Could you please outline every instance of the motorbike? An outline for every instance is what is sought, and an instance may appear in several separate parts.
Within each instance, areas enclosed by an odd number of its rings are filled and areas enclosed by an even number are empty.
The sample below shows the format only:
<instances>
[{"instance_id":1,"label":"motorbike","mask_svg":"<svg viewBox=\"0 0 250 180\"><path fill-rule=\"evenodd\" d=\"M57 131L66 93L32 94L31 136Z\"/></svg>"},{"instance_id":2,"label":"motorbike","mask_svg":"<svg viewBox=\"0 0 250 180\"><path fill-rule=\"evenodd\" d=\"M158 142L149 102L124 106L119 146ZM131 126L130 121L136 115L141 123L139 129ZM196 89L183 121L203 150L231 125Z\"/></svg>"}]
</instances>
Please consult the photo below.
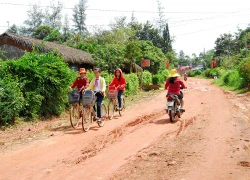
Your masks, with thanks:
<instances>
[{"instance_id":1,"label":"motorbike","mask_svg":"<svg viewBox=\"0 0 250 180\"><path fill-rule=\"evenodd\" d=\"M170 120L170 122L174 122L176 118L181 118L181 116L184 112L185 111L181 109L181 102L177 95L173 94L168 94L167 97L167 107L166 112L169 116ZM183 89L182 87L181 89Z\"/></svg>"}]
</instances>

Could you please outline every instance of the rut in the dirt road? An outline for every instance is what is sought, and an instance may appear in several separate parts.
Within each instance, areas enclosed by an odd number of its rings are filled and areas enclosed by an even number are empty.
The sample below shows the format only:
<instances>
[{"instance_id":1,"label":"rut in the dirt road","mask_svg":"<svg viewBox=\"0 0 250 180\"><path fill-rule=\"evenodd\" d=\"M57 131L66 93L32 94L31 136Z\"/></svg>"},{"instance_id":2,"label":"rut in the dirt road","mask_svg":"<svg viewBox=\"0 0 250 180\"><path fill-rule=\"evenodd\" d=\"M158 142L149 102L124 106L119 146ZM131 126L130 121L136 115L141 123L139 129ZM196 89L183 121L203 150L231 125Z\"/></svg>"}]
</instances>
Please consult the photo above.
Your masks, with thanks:
<instances>
[{"instance_id":1,"label":"rut in the dirt road","mask_svg":"<svg viewBox=\"0 0 250 180\"><path fill-rule=\"evenodd\" d=\"M95 137L95 139L88 145L86 146L89 147L81 150L82 154L82 155L75 160L71 158L67 161L63 160L64 163L73 163L77 164L81 163L87 159L92 157L94 156L103 149L112 144L118 141L123 137L139 128L149 122L157 118L158 117L162 117L165 113L166 112L162 110L162 111L139 117L134 120L111 131L106 134Z\"/></svg>"},{"instance_id":2,"label":"rut in the dirt road","mask_svg":"<svg viewBox=\"0 0 250 180\"><path fill-rule=\"evenodd\" d=\"M196 116L190 121L183 119L178 132L178 136L174 136L170 134L163 135L158 141L152 144L149 148L145 149L139 153L136 158L117 170L112 179L163 179L180 180L178 179L193 180L209 180L213 179L224 180L249 180L250 174L249 163L250 165L250 118L249 114L244 107L250 107L250 102L246 103L246 99L237 99L230 96L229 101L219 88L210 86L205 80L199 80L191 82L195 85L191 90L193 93L185 98L187 112ZM186 124L192 125L188 128L182 129ZM202 112L197 112L199 106ZM236 106L234 102L238 102ZM245 104L238 104L241 103L245 102ZM193 104L187 104L191 102Z\"/></svg>"}]
</instances>

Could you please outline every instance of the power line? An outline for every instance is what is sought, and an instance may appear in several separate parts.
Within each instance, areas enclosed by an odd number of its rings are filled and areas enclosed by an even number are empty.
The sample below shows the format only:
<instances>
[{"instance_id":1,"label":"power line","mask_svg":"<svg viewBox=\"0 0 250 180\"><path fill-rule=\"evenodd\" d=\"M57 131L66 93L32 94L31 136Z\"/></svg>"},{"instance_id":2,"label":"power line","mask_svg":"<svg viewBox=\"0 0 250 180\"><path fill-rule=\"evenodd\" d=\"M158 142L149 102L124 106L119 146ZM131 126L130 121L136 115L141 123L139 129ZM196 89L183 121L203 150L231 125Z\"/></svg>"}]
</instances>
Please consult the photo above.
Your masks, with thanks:
<instances>
[{"instance_id":1,"label":"power line","mask_svg":"<svg viewBox=\"0 0 250 180\"><path fill-rule=\"evenodd\" d=\"M193 34L206 31L209 30L215 29L227 26L233 25L235 24L226 24L224 25L223 25L211 28L204 29L192 32L182 34L176 35L175 34L176 38L178 36L182 36L186 35ZM249 24L247 23L243 22L245 23L242 22L237 24Z\"/></svg>"},{"instance_id":2,"label":"power line","mask_svg":"<svg viewBox=\"0 0 250 180\"><path fill-rule=\"evenodd\" d=\"M94 9L89 8L85 9L88 11L92 11L109 12L114 12L131 13L148 13L157 14L160 12L154 11L143 11L127 10L109 9ZM165 14L207 14L230 13L228 14L235 13L239 13L236 11L230 11L226 12L222 11L213 12L209 11L206 12L202 11L189 11L183 12L179 11L170 11L168 12L162 12ZM32 4L28 4L14 3L6 3L0 2L0 4L4 5L19 6L24 6L29 7L33 6ZM52 7L48 5L41 6L43 5L39 5L39 7L45 8ZM75 9L72 7L63 7L63 9Z\"/></svg>"}]
</instances>

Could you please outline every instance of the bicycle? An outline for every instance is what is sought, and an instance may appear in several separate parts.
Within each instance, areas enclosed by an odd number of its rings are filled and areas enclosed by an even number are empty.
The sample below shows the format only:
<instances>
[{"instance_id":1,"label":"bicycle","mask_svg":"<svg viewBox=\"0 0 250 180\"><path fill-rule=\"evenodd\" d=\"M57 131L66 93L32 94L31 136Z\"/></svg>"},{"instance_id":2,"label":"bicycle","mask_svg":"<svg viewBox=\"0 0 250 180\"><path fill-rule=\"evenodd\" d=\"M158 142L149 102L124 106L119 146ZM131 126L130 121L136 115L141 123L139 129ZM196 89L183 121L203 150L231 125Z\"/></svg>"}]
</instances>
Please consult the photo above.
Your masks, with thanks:
<instances>
[{"instance_id":1,"label":"bicycle","mask_svg":"<svg viewBox=\"0 0 250 180\"><path fill-rule=\"evenodd\" d=\"M69 91L68 97L68 101L71 105L70 112L70 122L71 126L75 129L79 126L80 120L80 119L82 116L82 106L80 104L80 95L78 90L74 90L70 92Z\"/></svg>"},{"instance_id":2,"label":"bicycle","mask_svg":"<svg viewBox=\"0 0 250 180\"><path fill-rule=\"evenodd\" d=\"M96 96L95 96L97 92L94 92L90 90L85 90L82 96L83 113L82 114L82 127L85 132L88 132L90 128L94 121L96 121L99 127L103 127L105 123L105 121L104 121L106 117L107 111L106 107L104 103L102 103L101 107L102 115L102 119L101 121L97 121L97 118L96 113L94 109L94 106L96 102Z\"/></svg>"},{"instance_id":3,"label":"bicycle","mask_svg":"<svg viewBox=\"0 0 250 180\"><path fill-rule=\"evenodd\" d=\"M123 94L121 98L122 98L122 107L120 108L118 107L118 103L117 96L118 92L116 88L112 90L112 88L111 90L109 86L108 91L108 96L109 100L108 107L108 115L110 119L114 119L113 118L115 112L119 112L119 114L121 117L124 113L125 109L126 106L125 105L125 100Z\"/></svg>"}]
</instances>

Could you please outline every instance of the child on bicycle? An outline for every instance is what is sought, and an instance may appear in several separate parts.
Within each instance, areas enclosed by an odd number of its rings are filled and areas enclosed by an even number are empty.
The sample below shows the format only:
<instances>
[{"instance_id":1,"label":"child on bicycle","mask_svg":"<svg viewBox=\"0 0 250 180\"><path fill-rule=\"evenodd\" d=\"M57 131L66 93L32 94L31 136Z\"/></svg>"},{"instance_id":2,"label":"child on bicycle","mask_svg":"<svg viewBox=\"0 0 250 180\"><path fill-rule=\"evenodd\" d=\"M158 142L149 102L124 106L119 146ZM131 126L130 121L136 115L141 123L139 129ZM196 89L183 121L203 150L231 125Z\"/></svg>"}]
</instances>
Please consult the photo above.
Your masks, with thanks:
<instances>
[{"instance_id":1,"label":"child on bicycle","mask_svg":"<svg viewBox=\"0 0 250 180\"><path fill-rule=\"evenodd\" d=\"M102 77L101 76L101 70L99 68L95 68L94 71L95 78L93 79L92 80L89 85L88 90L90 90L94 91L97 98L96 100L97 106L97 121L100 122L101 122L102 113L101 110L102 101L103 101L105 95L106 85L105 79Z\"/></svg>"},{"instance_id":2,"label":"child on bicycle","mask_svg":"<svg viewBox=\"0 0 250 180\"><path fill-rule=\"evenodd\" d=\"M178 74L176 69L172 69L170 73L170 78L166 81L165 85L165 89L169 89L168 90L167 94L172 94L177 95L180 100L181 104L182 111L186 111L183 108L184 105L183 94L180 89L182 88L180 87L185 88L186 88L186 87L182 80L179 78L177 78L181 76Z\"/></svg>"},{"instance_id":3,"label":"child on bicycle","mask_svg":"<svg viewBox=\"0 0 250 180\"><path fill-rule=\"evenodd\" d=\"M109 85L109 87L115 87L115 88L118 92L117 97L119 106L119 110L121 110L122 106L122 99L121 97L125 89L126 85L126 81L123 75L123 73L121 69L119 68L117 68L114 73L114 77L115 76L112 81Z\"/></svg>"},{"instance_id":4,"label":"child on bicycle","mask_svg":"<svg viewBox=\"0 0 250 180\"><path fill-rule=\"evenodd\" d=\"M72 85L70 87L71 89L77 87L78 91L80 94L80 101L82 98L82 91L88 87L89 85L89 81L86 75L87 75L87 70L86 72L85 68L80 68L79 70L79 74L80 76L76 78Z\"/></svg>"}]
</instances>

